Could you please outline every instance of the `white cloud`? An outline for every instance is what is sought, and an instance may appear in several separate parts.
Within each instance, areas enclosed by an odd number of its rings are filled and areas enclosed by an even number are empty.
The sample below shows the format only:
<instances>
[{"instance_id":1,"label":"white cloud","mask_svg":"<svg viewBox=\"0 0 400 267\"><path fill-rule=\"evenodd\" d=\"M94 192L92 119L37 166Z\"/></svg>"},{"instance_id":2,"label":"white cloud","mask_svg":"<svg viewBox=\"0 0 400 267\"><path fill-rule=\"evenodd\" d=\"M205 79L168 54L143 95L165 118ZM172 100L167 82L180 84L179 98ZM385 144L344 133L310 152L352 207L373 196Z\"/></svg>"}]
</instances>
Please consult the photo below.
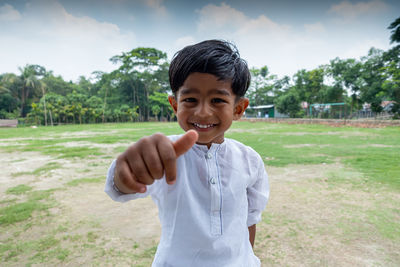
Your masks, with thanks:
<instances>
[{"instance_id":1,"label":"white cloud","mask_svg":"<svg viewBox=\"0 0 400 267\"><path fill-rule=\"evenodd\" d=\"M131 49L135 46L135 37L132 32L122 33L117 25L105 22L100 22L88 16L77 17L67 12L58 1L35 1L35 4L28 4L17 27L13 30L8 30L4 28L0 28L2 39L0 43L0 57L6 62L13 62L14 66L0 62L0 73L13 71L11 67L15 69L26 64L40 64L57 74L62 74L65 79L75 79L80 75L88 76L92 72L96 70L110 71L115 68L109 60L112 56Z\"/></svg>"},{"instance_id":2,"label":"white cloud","mask_svg":"<svg viewBox=\"0 0 400 267\"><path fill-rule=\"evenodd\" d=\"M314 33L322 33L326 32L326 30L324 26L321 22L316 22L318 23L310 24L305 24L304 27L306 32L309 33L313 34Z\"/></svg>"},{"instance_id":3,"label":"white cloud","mask_svg":"<svg viewBox=\"0 0 400 267\"><path fill-rule=\"evenodd\" d=\"M244 13L233 8L224 3L219 6L211 4L206 6L198 12L200 16L197 27L198 30L196 39L206 39L215 38L228 40L236 44L243 58L247 60L250 66L260 67L266 65L276 74L289 74L294 64L288 66L287 63L292 56L290 51L297 48L301 44L297 36L298 34L294 32L290 26L276 23L264 15L255 18L247 17Z\"/></svg>"},{"instance_id":4,"label":"white cloud","mask_svg":"<svg viewBox=\"0 0 400 267\"><path fill-rule=\"evenodd\" d=\"M220 30L226 28L227 26L230 28L238 27L247 20L246 16L241 12L231 7L225 3L223 3L219 6L213 4L209 4L204 7L200 10L197 10L200 16L200 19L197 24L199 31L206 31L211 29L216 30Z\"/></svg>"},{"instance_id":5,"label":"white cloud","mask_svg":"<svg viewBox=\"0 0 400 267\"><path fill-rule=\"evenodd\" d=\"M355 42L346 50L342 52L341 57L344 58L354 58L358 59L362 57L367 55L369 50L373 47L378 48L386 47L387 45L388 44L382 42L381 40L373 38L365 40L356 42Z\"/></svg>"},{"instance_id":6,"label":"white cloud","mask_svg":"<svg viewBox=\"0 0 400 267\"><path fill-rule=\"evenodd\" d=\"M8 4L4 4L4 5L0 7L0 21L17 21L21 19L21 15L18 10L14 9L14 7Z\"/></svg>"},{"instance_id":7,"label":"white cloud","mask_svg":"<svg viewBox=\"0 0 400 267\"><path fill-rule=\"evenodd\" d=\"M163 0L145 0L145 4L149 7L155 10L158 15L162 15L163 16L167 15L167 10L166 8L163 4Z\"/></svg>"},{"instance_id":8,"label":"white cloud","mask_svg":"<svg viewBox=\"0 0 400 267\"><path fill-rule=\"evenodd\" d=\"M248 18L245 22L241 24L237 32L237 34L243 35L252 34L259 34L263 35L274 36L278 38L285 36L289 33L290 29L290 27L286 25L281 25L274 22L270 19L267 17L263 15L262 15L255 19L252 19Z\"/></svg>"},{"instance_id":9,"label":"white cloud","mask_svg":"<svg viewBox=\"0 0 400 267\"><path fill-rule=\"evenodd\" d=\"M191 45L196 43L196 39L192 36L185 36L178 38L174 43L176 50L179 50L186 46Z\"/></svg>"},{"instance_id":10,"label":"white cloud","mask_svg":"<svg viewBox=\"0 0 400 267\"><path fill-rule=\"evenodd\" d=\"M377 44L376 42L366 42L365 46L358 46L359 51L355 54L354 48L352 44L357 40L363 40L355 33L350 36L344 36L340 29L331 30L327 30L322 22L317 22L303 25L303 27L297 27L289 25L281 24L263 15L254 18L246 15L242 12L231 7L224 3L219 6L211 4L198 11L199 17L197 27L198 31L192 35L195 40L202 40L214 38L229 40L236 44L243 58L248 61L249 66L259 67L267 65L271 72L281 77L286 74L290 76L300 69L312 69L324 64L328 64L330 60L336 57L346 58L351 57L358 57L367 53L366 45ZM386 47L377 45L377 47Z\"/></svg>"},{"instance_id":11,"label":"white cloud","mask_svg":"<svg viewBox=\"0 0 400 267\"><path fill-rule=\"evenodd\" d=\"M330 12L338 15L345 18L349 19L353 19L357 17L362 15L378 13L387 10L388 8L387 4L380 0L374 0L367 2L362 2L354 3L354 4L346 0L338 4L332 5L329 11Z\"/></svg>"}]
</instances>

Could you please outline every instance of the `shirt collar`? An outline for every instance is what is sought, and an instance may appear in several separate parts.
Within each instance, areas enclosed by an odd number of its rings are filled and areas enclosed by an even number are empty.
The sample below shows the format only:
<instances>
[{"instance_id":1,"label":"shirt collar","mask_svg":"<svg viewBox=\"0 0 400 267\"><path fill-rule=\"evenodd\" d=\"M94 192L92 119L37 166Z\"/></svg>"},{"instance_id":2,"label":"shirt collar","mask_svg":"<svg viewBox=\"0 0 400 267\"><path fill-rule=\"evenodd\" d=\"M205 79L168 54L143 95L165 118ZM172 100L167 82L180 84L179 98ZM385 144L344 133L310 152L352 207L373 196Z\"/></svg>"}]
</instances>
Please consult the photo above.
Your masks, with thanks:
<instances>
[{"instance_id":1,"label":"shirt collar","mask_svg":"<svg viewBox=\"0 0 400 267\"><path fill-rule=\"evenodd\" d=\"M210 148L207 147L207 145L194 144L192 148L197 152L201 152L208 153L206 152L213 153L217 151L221 148L226 146L226 137L223 142L219 144L217 143L212 143Z\"/></svg>"}]
</instances>

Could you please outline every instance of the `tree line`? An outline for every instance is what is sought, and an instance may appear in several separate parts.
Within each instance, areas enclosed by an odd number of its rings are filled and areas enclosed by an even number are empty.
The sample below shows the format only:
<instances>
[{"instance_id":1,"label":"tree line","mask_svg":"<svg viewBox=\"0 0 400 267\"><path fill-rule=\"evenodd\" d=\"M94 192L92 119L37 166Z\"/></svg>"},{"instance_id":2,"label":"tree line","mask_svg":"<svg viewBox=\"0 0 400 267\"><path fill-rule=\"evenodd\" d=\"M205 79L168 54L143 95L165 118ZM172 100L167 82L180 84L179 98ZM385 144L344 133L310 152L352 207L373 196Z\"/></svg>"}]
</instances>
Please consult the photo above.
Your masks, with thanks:
<instances>
[{"instance_id":1,"label":"tree line","mask_svg":"<svg viewBox=\"0 0 400 267\"><path fill-rule=\"evenodd\" d=\"M346 59L334 58L328 63L312 70L303 69L296 72L292 78L286 76L280 79L276 75L270 74L267 66L257 69L252 69L252 85L248 94L251 106L270 104L275 104L279 112L290 115L290 117L302 117L306 116L307 109L302 108L301 103L313 104L318 103L343 103L351 113L362 108L363 104L368 104L372 111L378 113L383 110L383 102L388 101L392 102L390 112L394 113L394 118L400 118L400 16L387 28L391 30L390 42L396 45L387 51L371 48L366 56L356 59Z\"/></svg>"},{"instance_id":2,"label":"tree line","mask_svg":"<svg viewBox=\"0 0 400 267\"><path fill-rule=\"evenodd\" d=\"M82 123L145 121L156 118L160 120L171 120L174 115L172 110L166 100L169 92L168 73L168 65L166 53L153 48L146 48L140 47L113 57L109 59L120 67L109 73L97 71L93 73L93 81L83 76L79 77L78 82L66 81L60 76L55 76L52 71L48 71L41 65L27 65L19 69L20 74L8 73L0 75L0 118L5 119L18 118L28 123L45 124Z\"/></svg>"},{"instance_id":3,"label":"tree line","mask_svg":"<svg viewBox=\"0 0 400 267\"><path fill-rule=\"evenodd\" d=\"M175 117L167 100L167 96L171 92L168 80L168 70L169 64L166 53L154 48L139 47L112 57L110 61L118 67L110 73L95 71L91 80L81 75L77 82L68 81L39 65L27 65L19 69L19 74L9 73L0 74L0 119L18 119L26 123L48 125L72 123L126 122L130 121L171 120ZM300 69L292 77L286 76L280 78L270 73L267 66L251 69L252 82L247 94L251 106L274 104L279 111L292 117L307 117L306 111L302 108L301 103L343 103L352 111L358 110L367 102L373 112L379 112L383 110L382 101L392 101L391 111L396 119L400 117L400 16L387 28L391 30L391 43L396 45L386 51L374 48L370 49L367 55L358 59L332 59L329 63L310 70Z\"/></svg>"}]
</instances>

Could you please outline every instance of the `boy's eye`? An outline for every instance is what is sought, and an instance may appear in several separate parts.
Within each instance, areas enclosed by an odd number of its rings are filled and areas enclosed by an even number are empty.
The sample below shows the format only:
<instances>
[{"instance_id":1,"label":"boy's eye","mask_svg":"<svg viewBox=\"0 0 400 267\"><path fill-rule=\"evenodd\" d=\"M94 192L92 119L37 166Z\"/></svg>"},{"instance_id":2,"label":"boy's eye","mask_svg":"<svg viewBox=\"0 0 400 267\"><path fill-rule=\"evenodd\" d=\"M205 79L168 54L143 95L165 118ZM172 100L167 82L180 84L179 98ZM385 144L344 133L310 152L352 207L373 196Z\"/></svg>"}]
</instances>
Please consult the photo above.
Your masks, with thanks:
<instances>
[{"instance_id":1,"label":"boy's eye","mask_svg":"<svg viewBox=\"0 0 400 267\"><path fill-rule=\"evenodd\" d=\"M186 102L192 103L197 101L196 100L195 98L194 98L186 98L181 101Z\"/></svg>"},{"instance_id":2,"label":"boy's eye","mask_svg":"<svg viewBox=\"0 0 400 267\"><path fill-rule=\"evenodd\" d=\"M219 98L215 98L210 101L213 103L224 103L227 102L223 99Z\"/></svg>"}]
</instances>

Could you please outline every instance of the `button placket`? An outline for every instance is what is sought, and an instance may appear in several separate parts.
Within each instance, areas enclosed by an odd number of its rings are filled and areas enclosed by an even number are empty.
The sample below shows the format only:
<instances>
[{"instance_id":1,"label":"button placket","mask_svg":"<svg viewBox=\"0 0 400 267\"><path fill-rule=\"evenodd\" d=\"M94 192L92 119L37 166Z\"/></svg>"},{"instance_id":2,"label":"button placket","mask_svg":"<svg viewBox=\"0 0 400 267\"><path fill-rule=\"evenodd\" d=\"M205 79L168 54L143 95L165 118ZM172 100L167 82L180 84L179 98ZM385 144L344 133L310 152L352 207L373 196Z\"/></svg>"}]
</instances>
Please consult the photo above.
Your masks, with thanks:
<instances>
[{"instance_id":1,"label":"button placket","mask_svg":"<svg viewBox=\"0 0 400 267\"><path fill-rule=\"evenodd\" d=\"M221 213L220 215L221 209L221 195L220 184L218 180L218 172L217 163L215 157L212 153L211 148L205 155L206 160L208 168L208 179L210 187L211 202L210 213L211 219L210 217L211 227L211 234L216 235L222 235L222 230Z\"/></svg>"}]
</instances>

